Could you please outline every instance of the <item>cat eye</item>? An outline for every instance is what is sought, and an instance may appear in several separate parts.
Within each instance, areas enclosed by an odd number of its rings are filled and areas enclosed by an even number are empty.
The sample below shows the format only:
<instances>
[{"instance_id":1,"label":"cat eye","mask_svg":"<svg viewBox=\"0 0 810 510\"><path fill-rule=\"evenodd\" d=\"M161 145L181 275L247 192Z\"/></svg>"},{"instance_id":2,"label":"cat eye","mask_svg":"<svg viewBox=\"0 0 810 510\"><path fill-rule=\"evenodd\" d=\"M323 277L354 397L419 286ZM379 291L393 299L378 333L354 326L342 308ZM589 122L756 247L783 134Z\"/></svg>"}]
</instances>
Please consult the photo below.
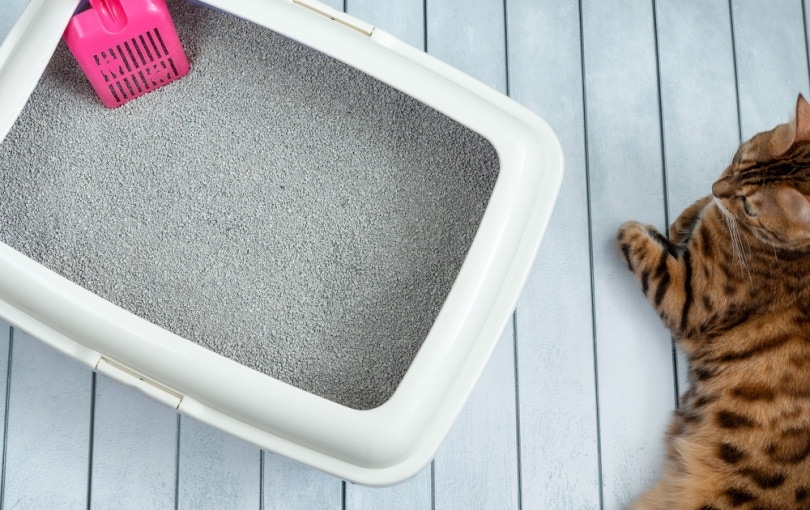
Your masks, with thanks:
<instances>
[{"instance_id":1,"label":"cat eye","mask_svg":"<svg viewBox=\"0 0 810 510\"><path fill-rule=\"evenodd\" d=\"M750 217L754 217L758 214L752 209L748 201L745 196L740 196L741 202L742 200L743 209L746 215Z\"/></svg>"}]
</instances>

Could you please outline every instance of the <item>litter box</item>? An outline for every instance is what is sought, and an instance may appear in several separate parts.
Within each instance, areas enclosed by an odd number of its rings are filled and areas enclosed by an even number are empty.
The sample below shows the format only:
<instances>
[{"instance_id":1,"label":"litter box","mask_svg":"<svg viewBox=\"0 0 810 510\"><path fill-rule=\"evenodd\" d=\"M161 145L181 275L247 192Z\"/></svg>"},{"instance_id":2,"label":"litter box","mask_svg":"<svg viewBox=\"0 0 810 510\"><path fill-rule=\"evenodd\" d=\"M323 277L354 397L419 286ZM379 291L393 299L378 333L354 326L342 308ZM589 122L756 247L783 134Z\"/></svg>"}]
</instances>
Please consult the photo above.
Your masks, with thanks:
<instances>
[{"instance_id":1,"label":"litter box","mask_svg":"<svg viewBox=\"0 0 810 510\"><path fill-rule=\"evenodd\" d=\"M430 461L465 403L508 322L543 236L562 178L562 154L554 133L541 119L512 100L375 27L312 0L213 0L204 4L168 2L193 66L188 76L116 109L106 111L95 98L58 40L80 1L32 0L0 48L0 317L74 359L191 417L284 456L355 483L386 486L410 478Z\"/></svg>"}]
</instances>

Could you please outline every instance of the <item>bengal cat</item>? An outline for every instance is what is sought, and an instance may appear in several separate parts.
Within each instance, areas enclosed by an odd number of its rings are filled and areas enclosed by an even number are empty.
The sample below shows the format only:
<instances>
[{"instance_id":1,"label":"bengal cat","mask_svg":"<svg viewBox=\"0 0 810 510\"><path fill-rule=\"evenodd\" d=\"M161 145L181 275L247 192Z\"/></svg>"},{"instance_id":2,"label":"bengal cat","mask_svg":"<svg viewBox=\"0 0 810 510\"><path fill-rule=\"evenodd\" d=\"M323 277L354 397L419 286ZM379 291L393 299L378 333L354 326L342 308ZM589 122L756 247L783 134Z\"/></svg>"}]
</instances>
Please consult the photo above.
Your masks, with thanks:
<instances>
[{"instance_id":1,"label":"bengal cat","mask_svg":"<svg viewBox=\"0 0 810 510\"><path fill-rule=\"evenodd\" d=\"M810 106L800 94L793 121L757 135L740 146L730 165L712 187L712 193L686 209L670 228L668 239L652 227L629 221L620 227L617 239L618 250L641 285L643 291L690 360L689 385L668 428L666 465L661 480L630 507L636 509L722 510L727 509L810 509Z\"/></svg>"}]
</instances>

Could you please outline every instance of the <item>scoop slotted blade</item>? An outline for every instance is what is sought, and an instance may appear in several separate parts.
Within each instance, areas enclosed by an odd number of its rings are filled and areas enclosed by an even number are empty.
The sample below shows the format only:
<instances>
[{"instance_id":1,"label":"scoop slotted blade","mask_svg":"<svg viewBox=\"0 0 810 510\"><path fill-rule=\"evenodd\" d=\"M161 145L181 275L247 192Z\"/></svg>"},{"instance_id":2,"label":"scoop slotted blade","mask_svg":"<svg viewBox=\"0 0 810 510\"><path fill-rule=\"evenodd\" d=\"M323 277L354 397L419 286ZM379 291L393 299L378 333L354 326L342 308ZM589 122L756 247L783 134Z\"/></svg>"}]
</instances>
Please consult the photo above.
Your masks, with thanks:
<instances>
[{"instance_id":1,"label":"scoop slotted blade","mask_svg":"<svg viewBox=\"0 0 810 510\"><path fill-rule=\"evenodd\" d=\"M109 108L114 108L182 77L188 73L190 66L164 0L90 0L90 8L74 16L69 23L63 36L64 40L104 105Z\"/></svg>"}]
</instances>

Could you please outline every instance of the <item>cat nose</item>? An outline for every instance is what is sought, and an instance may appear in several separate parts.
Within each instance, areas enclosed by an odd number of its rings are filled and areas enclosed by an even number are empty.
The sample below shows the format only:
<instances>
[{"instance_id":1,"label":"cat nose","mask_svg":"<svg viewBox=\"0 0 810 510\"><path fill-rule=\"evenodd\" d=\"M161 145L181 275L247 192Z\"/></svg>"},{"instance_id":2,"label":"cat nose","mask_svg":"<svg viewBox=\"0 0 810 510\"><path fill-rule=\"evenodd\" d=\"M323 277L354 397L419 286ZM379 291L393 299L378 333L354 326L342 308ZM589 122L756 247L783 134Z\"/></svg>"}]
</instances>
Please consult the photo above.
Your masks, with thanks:
<instances>
[{"instance_id":1,"label":"cat nose","mask_svg":"<svg viewBox=\"0 0 810 510\"><path fill-rule=\"evenodd\" d=\"M724 178L715 182L712 187L712 193L715 197L720 198L728 198L734 196L736 193L735 187L730 183L729 178Z\"/></svg>"}]
</instances>

